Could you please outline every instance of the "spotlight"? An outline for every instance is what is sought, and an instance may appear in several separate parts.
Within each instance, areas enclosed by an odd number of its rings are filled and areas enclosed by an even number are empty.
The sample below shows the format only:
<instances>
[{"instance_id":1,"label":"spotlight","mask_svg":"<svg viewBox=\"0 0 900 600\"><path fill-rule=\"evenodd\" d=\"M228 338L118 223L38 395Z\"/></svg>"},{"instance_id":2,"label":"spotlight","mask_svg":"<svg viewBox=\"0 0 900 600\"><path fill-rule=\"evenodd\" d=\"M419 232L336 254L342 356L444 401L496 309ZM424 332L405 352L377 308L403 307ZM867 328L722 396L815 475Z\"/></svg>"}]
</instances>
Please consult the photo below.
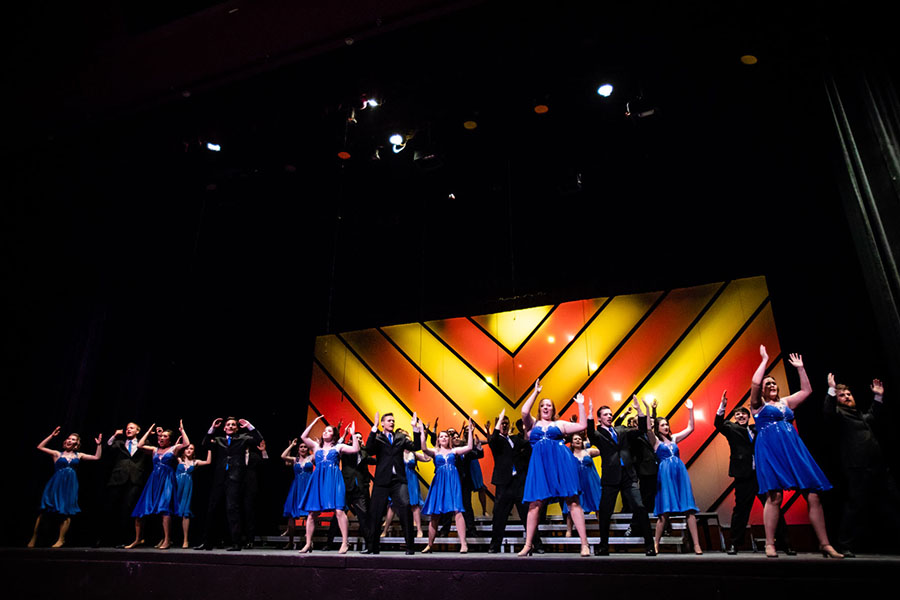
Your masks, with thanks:
<instances>
[{"instance_id":1,"label":"spotlight","mask_svg":"<svg viewBox=\"0 0 900 600\"><path fill-rule=\"evenodd\" d=\"M404 137L398 133L393 133L389 138L390 143L395 146L399 146L404 144Z\"/></svg>"},{"instance_id":2,"label":"spotlight","mask_svg":"<svg viewBox=\"0 0 900 600\"><path fill-rule=\"evenodd\" d=\"M463 123L463 127L468 130L473 130L477 128L478 126L477 122L473 120L468 120Z\"/></svg>"},{"instance_id":3,"label":"spotlight","mask_svg":"<svg viewBox=\"0 0 900 600\"><path fill-rule=\"evenodd\" d=\"M344 150L340 151L337 155L341 160L347 160L351 157L350 153Z\"/></svg>"},{"instance_id":4,"label":"spotlight","mask_svg":"<svg viewBox=\"0 0 900 600\"><path fill-rule=\"evenodd\" d=\"M625 116L630 117L645 118L650 117L658 113L659 109L648 101L644 99L641 94L632 100L626 102L626 109Z\"/></svg>"},{"instance_id":5,"label":"spotlight","mask_svg":"<svg viewBox=\"0 0 900 600\"><path fill-rule=\"evenodd\" d=\"M549 112L549 107L545 104L536 104L533 109L536 114L545 114Z\"/></svg>"},{"instance_id":6,"label":"spotlight","mask_svg":"<svg viewBox=\"0 0 900 600\"><path fill-rule=\"evenodd\" d=\"M361 94L361 111L369 107L377 107L381 105L376 98L370 98L365 94Z\"/></svg>"},{"instance_id":7,"label":"spotlight","mask_svg":"<svg viewBox=\"0 0 900 600\"><path fill-rule=\"evenodd\" d=\"M609 97L612 93L614 89L612 85L608 83L603 83L605 84L600 85L597 90L597 94L603 97Z\"/></svg>"},{"instance_id":8,"label":"spotlight","mask_svg":"<svg viewBox=\"0 0 900 600\"><path fill-rule=\"evenodd\" d=\"M748 65L752 65L757 64L758 60L756 56L749 54L743 55L740 59L743 64Z\"/></svg>"},{"instance_id":9,"label":"spotlight","mask_svg":"<svg viewBox=\"0 0 900 600\"><path fill-rule=\"evenodd\" d=\"M214 152L218 152L221 150L221 146L218 144L213 143L209 141L206 145L207 149Z\"/></svg>"}]
</instances>

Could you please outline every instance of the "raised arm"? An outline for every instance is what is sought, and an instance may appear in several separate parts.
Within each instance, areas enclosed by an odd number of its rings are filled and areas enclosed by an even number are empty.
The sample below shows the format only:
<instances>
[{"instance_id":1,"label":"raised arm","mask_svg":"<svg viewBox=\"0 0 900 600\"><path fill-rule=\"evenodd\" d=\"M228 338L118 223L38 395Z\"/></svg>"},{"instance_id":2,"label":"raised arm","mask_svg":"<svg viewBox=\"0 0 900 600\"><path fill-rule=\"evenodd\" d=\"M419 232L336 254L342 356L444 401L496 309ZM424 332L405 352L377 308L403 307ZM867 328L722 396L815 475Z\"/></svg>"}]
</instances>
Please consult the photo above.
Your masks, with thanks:
<instances>
[{"instance_id":1,"label":"raised arm","mask_svg":"<svg viewBox=\"0 0 900 600\"><path fill-rule=\"evenodd\" d=\"M145 446L147 439L151 433L156 433L156 428L154 422L147 430L138 442L138 448L149 452L153 452L157 449L152 446Z\"/></svg>"},{"instance_id":2,"label":"raised arm","mask_svg":"<svg viewBox=\"0 0 900 600\"><path fill-rule=\"evenodd\" d=\"M349 445L343 443L338 445L339 452L342 453L355 454L359 452L360 448L358 439L355 436L355 421L350 423L350 426L346 429L349 433L350 437L353 441L353 443Z\"/></svg>"},{"instance_id":3,"label":"raised arm","mask_svg":"<svg viewBox=\"0 0 900 600\"><path fill-rule=\"evenodd\" d=\"M750 404L752 410L757 412L762 405L761 388L769 358L766 349L764 345L760 345L760 351L761 361L751 379Z\"/></svg>"},{"instance_id":4,"label":"raised arm","mask_svg":"<svg viewBox=\"0 0 900 600\"><path fill-rule=\"evenodd\" d=\"M324 417L321 415L315 418L306 428L301 435L301 440L307 445L310 450L310 453L313 454L319 449L318 443L312 439L308 437L311 430L318 420L322 419Z\"/></svg>"},{"instance_id":5,"label":"raised arm","mask_svg":"<svg viewBox=\"0 0 900 600\"><path fill-rule=\"evenodd\" d=\"M672 436L673 442L680 442L687 438L694 430L694 411L692 399L688 399L685 404L689 411L689 422L687 427L680 432Z\"/></svg>"},{"instance_id":6,"label":"raised arm","mask_svg":"<svg viewBox=\"0 0 900 600\"><path fill-rule=\"evenodd\" d=\"M58 425L49 436L48 436L37 445L37 449L53 456L55 460L60 456L60 452L52 449L46 448L46 444L60 433L61 429Z\"/></svg>"},{"instance_id":7,"label":"raised arm","mask_svg":"<svg viewBox=\"0 0 900 600\"><path fill-rule=\"evenodd\" d=\"M812 393L812 388L800 354L793 353L789 355L788 363L796 368L800 379L801 389L797 392L789 396L784 399L787 405L792 409L796 408L800 404Z\"/></svg>"},{"instance_id":8,"label":"raised arm","mask_svg":"<svg viewBox=\"0 0 900 600\"><path fill-rule=\"evenodd\" d=\"M724 435L726 428L725 421L725 417L727 406L727 390L723 390L721 401L716 413L714 424L715 429Z\"/></svg>"},{"instance_id":9,"label":"raised arm","mask_svg":"<svg viewBox=\"0 0 900 600\"><path fill-rule=\"evenodd\" d=\"M458 455L464 455L473 450L474 445L473 442L473 431L474 427L471 418L470 418L468 422L467 432L467 442L466 446L458 447L454 448L453 452Z\"/></svg>"},{"instance_id":10,"label":"raised arm","mask_svg":"<svg viewBox=\"0 0 900 600\"><path fill-rule=\"evenodd\" d=\"M297 438L294 438L289 444L286 448L281 455L281 457L287 465L292 466L296 460L296 458L291 456L291 450L296 446L298 442Z\"/></svg>"},{"instance_id":11,"label":"raised arm","mask_svg":"<svg viewBox=\"0 0 900 600\"><path fill-rule=\"evenodd\" d=\"M179 422L180 441L176 442L175 446L173 447L173 451L176 452L185 447L189 446L191 443L189 438L184 428L183 424L183 420L180 419Z\"/></svg>"},{"instance_id":12,"label":"raised arm","mask_svg":"<svg viewBox=\"0 0 900 600\"><path fill-rule=\"evenodd\" d=\"M532 392L528 397L522 407L521 412L523 427L527 433L533 427L534 421L531 415L531 410L534 402L542 389L539 378L537 379Z\"/></svg>"},{"instance_id":13,"label":"raised arm","mask_svg":"<svg viewBox=\"0 0 900 600\"><path fill-rule=\"evenodd\" d=\"M212 460L212 452L211 450L207 450L207 456L205 460L199 461L195 461L194 464L195 468L199 466L205 466L211 464Z\"/></svg>"},{"instance_id":14,"label":"raised arm","mask_svg":"<svg viewBox=\"0 0 900 600\"><path fill-rule=\"evenodd\" d=\"M582 432L587 428L587 421L585 412L584 399L583 394L579 392L574 399L578 407L579 416L578 421L574 423L570 422L557 422L562 424L560 428L564 435L569 435Z\"/></svg>"},{"instance_id":15,"label":"raised arm","mask_svg":"<svg viewBox=\"0 0 900 600\"><path fill-rule=\"evenodd\" d=\"M423 454L429 457L435 457L435 452L427 447L427 436L419 434L421 449ZM422 427L416 428L421 429Z\"/></svg>"},{"instance_id":16,"label":"raised arm","mask_svg":"<svg viewBox=\"0 0 900 600\"><path fill-rule=\"evenodd\" d=\"M95 454L78 453L79 460L99 460L102 455L102 445L103 441L102 434L101 432L94 440L96 444Z\"/></svg>"}]
</instances>

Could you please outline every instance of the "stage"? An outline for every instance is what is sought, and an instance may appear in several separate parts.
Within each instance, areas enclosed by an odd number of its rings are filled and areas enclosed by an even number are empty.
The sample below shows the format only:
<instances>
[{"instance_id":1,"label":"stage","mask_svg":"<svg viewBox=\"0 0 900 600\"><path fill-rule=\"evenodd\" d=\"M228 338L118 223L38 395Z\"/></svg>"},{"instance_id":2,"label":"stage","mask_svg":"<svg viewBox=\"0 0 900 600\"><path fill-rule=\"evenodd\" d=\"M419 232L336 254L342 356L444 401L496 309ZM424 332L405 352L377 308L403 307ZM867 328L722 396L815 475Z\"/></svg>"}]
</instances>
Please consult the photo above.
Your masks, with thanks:
<instances>
[{"instance_id":1,"label":"stage","mask_svg":"<svg viewBox=\"0 0 900 600\"><path fill-rule=\"evenodd\" d=\"M199 551L189 550L122 550L81 548L41 549L5 548L0 551L5 589L16 590L15 598L75 598L140 600L146 598L279 598L295 593L301 596L350 599L469 598L501 593L504 597L527 598L556 595L602 597L607 594L664 594L666 598L736 598L749 597L786 598L812 594L826 597L870 591L900 565L900 558L873 555L834 561L809 553L769 560L761 553L744 553L734 556L712 551L703 555L664 553L652 558L636 552L613 553L608 557L581 557L572 553L551 553L521 559L512 554L472 553L464 556L454 552L409 556L393 550L375 556L318 551L304 555L288 550Z\"/></svg>"}]
</instances>

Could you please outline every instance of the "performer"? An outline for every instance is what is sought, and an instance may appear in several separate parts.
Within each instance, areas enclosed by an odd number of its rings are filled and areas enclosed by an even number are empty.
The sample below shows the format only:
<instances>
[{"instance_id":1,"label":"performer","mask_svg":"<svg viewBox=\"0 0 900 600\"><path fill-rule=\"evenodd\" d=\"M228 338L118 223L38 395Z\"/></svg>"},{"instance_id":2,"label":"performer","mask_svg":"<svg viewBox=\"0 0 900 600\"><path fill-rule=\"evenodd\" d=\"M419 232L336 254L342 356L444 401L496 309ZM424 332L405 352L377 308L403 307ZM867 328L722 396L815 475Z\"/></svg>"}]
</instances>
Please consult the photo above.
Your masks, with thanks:
<instances>
[{"instance_id":1,"label":"performer","mask_svg":"<svg viewBox=\"0 0 900 600\"><path fill-rule=\"evenodd\" d=\"M727 390L725 390L715 418L715 429L727 439L730 449L729 470L728 475L734 479L735 503L732 514L730 532L731 541L726 553L736 555L743 544L754 499L758 497L761 503L765 505L765 496L760 495L753 455L756 436L756 427L748 423L752 414L746 407L739 407L734 410L734 421L725 421L727 401ZM780 542L786 555L796 555L795 551L791 549L787 534L787 528L783 515L779 512L779 519L775 534L776 547Z\"/></svg>"},{"instance_id":2,"label":"performer","mask_svg":"<svg viewBox=\"0 0 900 600\"><path fill-rule=\"evenodd\" d=\"M807 500L810 520L819 542L819 548L825 557L844 558L830 544L828 540L823 509L818 492L830 489L831 485L811 455L791 423L794 417L793 410L810 395L812 389L800 354L790 354L788 362L797 369L802 390L784 398L779 397L779 388L774 378L765 374L769 358L765 346L760 345L761 363L753 374L751 383L750 404L756 422L758 434L755 445L755 460L760 491L768 496L764 509L764 522L766 534L766 557L778 558L774 543L775 529L780 512L784 489L793 489L802 492Z\"/></svg>"},{"instance_id":3,"label":"performer","mask_svg":"<svg viewBox=\"0 0 900 600\"><path fill-rule=\"evenodd\" d=\"M638 481L641 499L644 507L648 514L655 513L655 500L657 491L658 469L658 463L655 451L647 435L629 436L631 445L629 449ZM652 429L655 425L656 411L658 402L655 397L650 404L651 410L648 415L648 424ZM637 417L633 416L628 423L628 428L637 429Z\"/></svg>"},{"instance_id":4,"label":"performer","mask_svg":"<svg viewBox=\"0 0 900 600\"><path fill-rule=\"evenodd\" d=\"M437 534L438 520L435 515L453 513L460 542L460 553L464 554L468 552L462 490L459 474L456 465L457 460L471 451L473 447L473 427L470 419L468 429L466 446L451 447L451 437L444 431L437 434L437 445L434 450L429 449L423 433L424 426L417 424L423 454L434 459L435 465L435 473L428 496L422 509L422 514L430 515L428 544L421 552L430 554Z\"/></svg>"},{"instance_id":5,"label":"performer","mask_svg":"<svg viewBox=\"0 0 900 600\"><path fill-rule=\"evenodd\" d=\"M601 454L595 447L585 447L585 438L583 433L576 433L571 437L570 448L573 456L578 463L579 493L579 501L585 514L599 511L602 489L600 478L593 459ZM563 505L563 512L566 516L566 537L571 537L573 521L567 505Z\"/></svg>"},{"instance_id":6,"label":"performer","mask_svg":"<svg viewBox=\"0 0 900 600\"><path fill-rule=\"evenodd\" d=\"M483 442L475 432L474 437L474 445L475 451L480 453L480 456L474 456L470 463L470 477L473 491L478 493L479 500L481 505L483 518L489 516L487 509L487 491L484 482L482 469L480 463L480 458L483 458ZM485 432L490 431L490 428L486 428Z\"/></svg>"},{"instance_id":7,"label":"performer","mask_svg":"<svg viewBox=\"0 0 900 600\"><path fill-rule=\"evenodd\" d=\"M114 458L107 486L106 500L103 511L107 518L102 539L98 541L98 545L105 542L118 548L124 548L124 535L126 524L131 525L131 514L143 489L147 474L151 467L151 462L147 453L138 451L138 436L141 430L138 424L129 421L124 430L118 429L108 440L109 454Z\"/></svg>"},{"instance_id":8,"label":"performer","mask_svg":"<svg viewBox=\"0 0 900 600\"><path fill-rule=\"evenodd\" d=\"M522 522L527 523L528 505L522 501L527 473L531 455L531 446L525 439L521 431L516 435L510 436L510 421L503 409L497 419L488 442L495 462L491 482L495 487L495 502L492 523L492 534L488 553L498 553L505 534L506 522L514 505ZM543 554L543 546L539 535L536 530L532 542L535 552Z\"/></svg>"},{"instance_id":9,"label":"performer","mask_svg":"<svg viewBox=\"0 0 900 600\"><path fill-rule=\"evenodd\" d=\"M642 501L635 471L628 449L634 445L633 438L642 435L646 427L630 428L613 425L612 410L607 406L602 406L596 411L601 427L594 429L593 406L591 401L589 405L587 434L589 441L600 451L602 460L601 471L602 494L598 517L601 541L595 548L595 555L604 556L609 555L609 525L619 492L627 499L626 505L630 506L632 511L631 529L644 538L646 556L656 556L656 551L650 528L648 513ZM639 423L646 416L637 418Z\"/></svg>"},{"instance_id":10,"label":"performer","mask_svg":"<svg viewBox=\"0 0 900 600\"><path fill-rule=\"evenodd\" d=\"M358 521L358 535L364 540L368 539L370 496L369 486L370 488L371 476L368 466L376 463L366 452L362 433L354 431L353 436L348 436L348 426L340 441L345 444L345 437L355 437L360 449L356 454L349 454L345 453L341 455L341 471L345 485L345 502L347 506L347 510L354 513ZM326 550L333 550L333 541L339 530L338 519L332 519L327 535Z\"/></svg>"},{"instance_id":11,"label":"performer","mask_svg":"<svg viewBox=\"0 0 900 600\"><path fill-rule=\"evenodd\" d=\"M687 525L693 540L694 554L703 555L699 540L695 513L699 511L696 505L688 472L680 457L677 443L689 437L694 429L694 418L693 403L689 398L685 404L689 412L689 422L687 427L680 432L672 434L668 420L663 418L657 418L652 429L647 425L646 434L652 443L659 462L657 489L657 496L655 502L658 517L655 530L654 551L659 552L659 543L666 521L674 514L687 513ZM640 421L642 416L636 395L633 399ZM644 404L648 413L650 409L649 404Z\"/></svg>"},{"instance_id":12,"label":"performer","mask_svg":"<svg viewBox=\"0 0 900 600\"><path fill-rule=\"evenodd\" d=\"M213 550L215 546L214 534L218 531L216 511L224 501L227 521L229 526L231 541L228 551L241 551L241 517L242 483L246 466L246 450L250 444L258 446L264 439L248 420L231 417L214 419L202 443L202 448L212 452L214 463L213 482L207 512L204 542L194 550ZM214 435L218 427L223 427L222 435ZM240 433L238 429L245 429L247 433Z\"/></svg>"},{"instance_id":13,"label":"performer","mask_svg":"<svg viewBox=\"0 0 900 600\"><path fill-rule=\"evenodd\" d=\"M259 490L259 473L268 458L265 438L257 445L249 444L245 452L245 462L246 466L242 486L241 499L242 513L242 532L244 548L252 549L255 536L256 510L256 501Z\"/></svg>"},{"instance_id":14,"label":"performer","mask_svg":"<svg viewBox=\"0 0 900 600\"><path fill-rule=\"evenodd\" d=\"M385 514L389 497L393 503L395 512L399 517L406 543L406 555L414 554L414 545L412 516L409 504L409 496L404 461L404 450L415 451L420 444L420 433L417 427L417 418L415 412L412 417L413 441L401 433L394 434L394 417L392 413L387 413L379 419L379 413L376 413L373 426L366 443L366 451L376 459L368 544L363 554L380 554L380 542L378 525ZM384 432L379 431L379 422Z\"/></svg>"},{"instance_id":15,"label":"performer","mask_svg":"<svg viewBox=\"0 0 900 600\"><path fill-rule=\"evenodd\" d=\"M308 437L311 430L317 421L323 417L319 415L306 429L301 436L302 441L307 445L315 457L316 466L300 504L300 510L309 513L306 524L306 543L299 553L308 553L312 551L312 541L317 514L324 510L334 510L342 536L342 544L339 550L340 555L348 551L348 519L346 515L345 486L339 466L339 456L344 453L352 454L359 451L358 439L354 436L355 424L351 423L349 431L353 441L352 445L343 444L338 442L339 431L333 426L326 426L319 443Z\"/></svg>"},{"instance_id":16,"label":"performer","mask_svg":"<svg viewBox=\"0 0 900 600\"><path fill-rule=\"evenodd\" d=\"M882 513L889 528L886 539L896 539L900 531L900 518L896 509L900 504L900 492L877 439L874 429L883 411L884 385L876 378L870 386L875 398L865 414L858 409L852 391L845 385L836 383L833 374L828 373L828 390L823 407L824 414L836 429L841 459L841 468L846 484L846 497L839 535L839 544L845 557L855 557L861 538L865 532L864 525L873 520L878 513Z\"/></svg>"},{"instance_id":17,"label":"performer","mask_svg":"<svg viewBox=\"0 0 900 600\"><path fill-rule=\"evenodd\" d=\"M176 471L175 516L180 517L182 521L183 541L182 548L189 549L189 533L190 523L193 516L191 507L193 488L193 472L195 468L211 464L212 459L211 452L207 450L207 456L205 460L196 460L194 444L188 444L183 447L178 460ZM177 443L181 444L183 440L179 438Z\"/></svg>"},{"instance_id":18,"label":"performer","mask_svg":"<svg viewBox=\"0 0 900 600\"><path fill-rule=\"evenodd\" d=\"M425 501L420 492L417 468L417 462L431 462L431 457L422 452L414 452L404 451L404 462L406 470L407 484L409 495L409 501L417 538L423 537L421 522L422 507ZM386 537L389 531L390 525L394 515L392 503L388 508L381 537ZM426 429L423 425L422 440L427 438ZM398 432L406 433L404 430L397 428Z\"/></svg>"},{"instance_id":19,"label":"performer","mask_svg":"<svg viewBox=\"0 0 900 600\"><path fill-rule=\"evenodd\" d=\"M144 544L142 533L144 516L160 514L162 518L163 538L155 547L159 549L168 549L171 545L171 517L175 509L175 467L177 463L177 454L183 446L191 444L181 422L179 428L181 435L179 439L182 443L171 444L172 431L151 426L138 443L138 449L153 455L153 470L131 516L135 518L135 540L124 548L131 549ZM145 446L148 436L155 431L158 447Z\"/></svg>"},{"instance_id":20,"label":"performer","mask_svg":"<svg viewBox=\"0 0 900 600\"><path fill-rule=\"evenodd\" d=\"M307 512L301 509L300 505L306 491L314 469L315 462L306 443L300 442L295 438L284 451L281 456L285 463L293 468L294 477L284 504L283 516L288 518L286 532L290 539L284 549L294 549L295 519L307 516ZM291 456L291 451L297 446L297 456Z\"/></svg>"},{"instance_id":21,"label":"performer","mask_svg":"<svg viewBox=\"0 0 900 600\"><path fill-rule=\"evenodd\" d=\"M590 550L587 541L584 514L578 498L579 488L577 466L571 455L562 442L564 436L584 431L586 425L583 396L579 393L575 399L579 412L579 421L575 423L558 420L555 406L550 398L542 398L539 404L537 421L529 413L542 387L537 379L534 389L524 404L521 411L524 428L532 446L532 456L525 485L523 500L529 503L527 519L525 544L518 556L531 556L533 539L544 502L560 499L567 503L573 522L581 540L581 556L590 556Z\"/></svg>"},{"instance_id":22,"label":"performer","mask_svg":"<svg viewBox=\"0 0 900 600\"><path fill-rule=\"evenodd\" d=\"M485 456L480 442L474 443L475 436L473 432L473 446L470 451L459 456L456 465L459 475L462 492L463 514L468 531L476 531L476 525L472 503L472 496L476 488L476 482L473 478L474 467L473 463L477 464L478 460ZM456 448L466 446L466 440L456 432L451 438L451 447ZM449 532L451 514L447 513L442 517L442 521L446 520L446 527ZM461 428L464 437L468 438L468 425L464 424ZM477 474L480 479L481 473L480 466L477 466ZM481 484L483 488L483 480Z\"/></svg>"},{"instance_id":23,"label":"performer","mask_svg":"<svg viewBox=\"0 0 900 600\"><path fill-rule=\"evenodd\" d=\"M81 460L100 460L102 452L102 434L98 434L95 442L97 446L95 454L91 455L79 452L81 441L79 433L70 433L63 442L62 452L47 448L46 444L60 433L61 428L57 426L50 435L37 445L37 449L52 456L54 461L54 472L44 489L41 500L41 511L36 520L32 537L26 546L30 548L35 547L40 524L44 513L56 513L63 517L59 530L58 539L51 547L56 548L62 547L65 543L65 538L71 524L71 516L81 512L78 502L78 481L75 469Z\"/></svg>"}]
</instances>

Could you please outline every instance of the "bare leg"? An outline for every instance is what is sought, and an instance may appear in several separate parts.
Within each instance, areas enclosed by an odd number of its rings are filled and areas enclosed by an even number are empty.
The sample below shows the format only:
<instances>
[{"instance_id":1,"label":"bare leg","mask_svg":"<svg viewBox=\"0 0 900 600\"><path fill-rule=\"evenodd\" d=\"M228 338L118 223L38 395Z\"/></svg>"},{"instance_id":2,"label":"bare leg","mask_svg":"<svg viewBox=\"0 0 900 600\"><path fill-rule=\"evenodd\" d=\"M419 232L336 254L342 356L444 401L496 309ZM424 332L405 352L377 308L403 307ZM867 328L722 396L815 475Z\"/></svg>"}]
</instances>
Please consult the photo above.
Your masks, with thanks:
<instances>
[{"instance_id":1,"label":"bare leg","mask_svg":"<svg viewBox=\"0 0 900 600\"><path fill-rule=\"evenodd\" d=\"M171 515L162 515L162 526L164 535L162 543L159 546L160 549L168 549L171 545L171 541L170 537L171 533Z\"/></svg>"},{"instance_id":2,"label":"bare leg","mask_svg":"<svg viewBox=\"0 0 900 600\"><path fill-rule=\"evenodd\" d=\"M772 557L778 556L775 550L775 531L779 519L783 494L782 490L768 491L766 502L764 508L764 522L766 542L766 546L765 551L767 556Z\"/></svg>"},{"instance_id":3,"label":"bare leg","mask_svg":"<svg viewBox=\"0 0 900 600\"><path fill-rule=\"evenodd\" d=\"M579 535L581 542L581 556L590 556L590 549L587 542L586 529L583 509L579 503L577 496L573 496L568 502L569 510L569 514L575 528Z\"/></svg>"},{"instance_id":4,"label":"bare leg","mask_svg":"<svg viewBox=\"0 0 900 600\"><path fill-rule=\"evenodd\" d=\"M831 545L828 540L825 522L824 512L819 495L811 491L807 496L808 512L811 523L819 542L819 547L822 552L834 558L844 558Z\"/></svg>"},{"instance_id":5,"label":"bare leg","mask_svg":"<svg viewBox=\"0 0 900 600\"><path fill-rule=\"evenodd\" d=\"M34 548L36 544L37 534L38 536L38 531L42 516L42 514L39 514L36 520L34 527L33 535L27 545L28 548Z\"/></svg>"},{"instance_id":6,"label":"bare leg","mask_svg":"<svg viewBox=\"0 0 900 600\"><path fill-rule=\"evenodd\" d=\"M566 515L566 526L565 537L571 537L572 535L573 523L571 513Z\"/></svg>"},{"instance_id":7,"label":"bare leg","mask_svg":"<svg viewBox=\"0 0 900 600\"><path fill-rule=\"evenodd\" d=\"M526 522L526 539L524 547L518 554L520 556L526 556L530 554L532 550L532 543L535 531L536 531L540 514L542 503L540 500L529 502L529 505Z\"/></svg>"},{"instance_id":8,"label":"bare leg","mask_svg":"<svg viewBox=\"0 0 900 600\"><path fill-rule=\"evenodd\" d=\"M416 537L420 538L424 536L423 535L421 524L421 506L416 506L412 508L413 519L416 531Z\"/></svg>"},{"instance_id":9,"label":"bare leg","mask_svg":"<svg viewBox=\"0 0 900 600\"><path fill-rule=\"evenodd\" d=\"M466 536L465 516L460 512L455 512L455 520L458 532L458 536L460 541L460 553L467 553L468 551Z\"/></svg>"},{"instance_id":10,"label":"bare leg","mask_svg":"<svg viewBox=\"0 0 900 600\"><path fill-rule=\"evenodd\" d=\"M298 552L303 553L311 552L312 548L312 540L315 529L315 520L319 513L311 513L307 516L306 529L306 545Z\"/></svg>"},{"instance_id":11,"label":"bare leg","mask_svg":"<svg viewBox=\"0 0 900 600\"><path fill-rule=\"evenodd\" d=\"M393 511L392 506L388 506L385 518L383 531L380 537L387 537L394 514Z\"/></svg>"},{"instance_id":12,"label":"bare leg","mask_svg":"<svg viewBox=\"0 0 900 600\"><path fill-rule=\"evenodd\" d=\"M135 518L135 540L130 544L124 547L127 549L131 549L138 546L143 545L144 541L142 537L142 518Z\"/></svg>"},{"instance_id":13,"label":"bare leg","mask_svg":"<svg viewBox=\"0 0 900 600\"><path fill-rule=\"evenodd\" d=\"M654 548L657 553L659 552L659 545L662 534L665 527L666 520L666 516L663 514L658 515L656 524L655 529L654 544Z\"/></svg>"},{"instance_id":14,"label":"bare leg","mask_svg":"<svg viewBox=\"0 0 900 600\"><path fill-rule=\"evenodd\" d=\"M479 499L482 507L482 516L488 516L487 510L487 498L486 489L483 487L478 490Z\"/></svg>"},{"instance_id":15,"label":"bare leg","mask_svg":"<svg viewBox=\"0 0 900 600\"><path fill-rule=\"evenodd\" d=\"M422 551L422 553L430 553L433 544L437 534L438 520L438 515L431 515L428 528L428 543L426 547Z\"/></svg>"},{"instance_id":16,"label":"bare leg","mask_svg":"<svg viewBox=\"0 0 900 600\"><path fill-rule=\"evenodd\" d=\"M702 554L702 550L699 541L697 526L696 516L692 513L687 516L687 524L693 541L694 549L695 554Z\"/></svg>"},{"instance_id":17,"label":"bare leg","mask_svg":"<svg viewBox=\"0 0 900 600\"><path fill-rule=\"evenodd\" d=\"M66 516L60 525L59 534L58 540L51 546L54 548L58 548L63 546L65 542L65 538L71 524L71 517Z\"/></svg>"},{"instance_id":18,"label":"bare leg","mask_svg":"<svg viewBox=\"0 0 900 600\"><path fill-rule=\"evenodd\" d=\"M190 521L190 517L182 517L183 543L182 548L186 549L189 548L189 535Z\"/></svg>"},{"instance_id":19,"label":"bare leg","mask_svg":"<svg viewBox=\"0 0 900 600\"><path fill-rule=\"evenodd\" d=\"M295 520L294 517L288 517L286 528L284 534L289 537L288 543L282 548L287 550L295 548L294 542L294 538L296 530Z\"/></svg>"},{"instance_id":20,"label":"bare leg","mask_svg":"<svg viewBox=\"0 0 900 600\"><path fill-rule=\"evenodd\" d=\"M342 544L339 550L338 554L346 554L349 546L348 543L348 531L349 527L348 518L345 511L341 510L336 510L335 512L342 538Z\"/></svg>"}]
</instances>

